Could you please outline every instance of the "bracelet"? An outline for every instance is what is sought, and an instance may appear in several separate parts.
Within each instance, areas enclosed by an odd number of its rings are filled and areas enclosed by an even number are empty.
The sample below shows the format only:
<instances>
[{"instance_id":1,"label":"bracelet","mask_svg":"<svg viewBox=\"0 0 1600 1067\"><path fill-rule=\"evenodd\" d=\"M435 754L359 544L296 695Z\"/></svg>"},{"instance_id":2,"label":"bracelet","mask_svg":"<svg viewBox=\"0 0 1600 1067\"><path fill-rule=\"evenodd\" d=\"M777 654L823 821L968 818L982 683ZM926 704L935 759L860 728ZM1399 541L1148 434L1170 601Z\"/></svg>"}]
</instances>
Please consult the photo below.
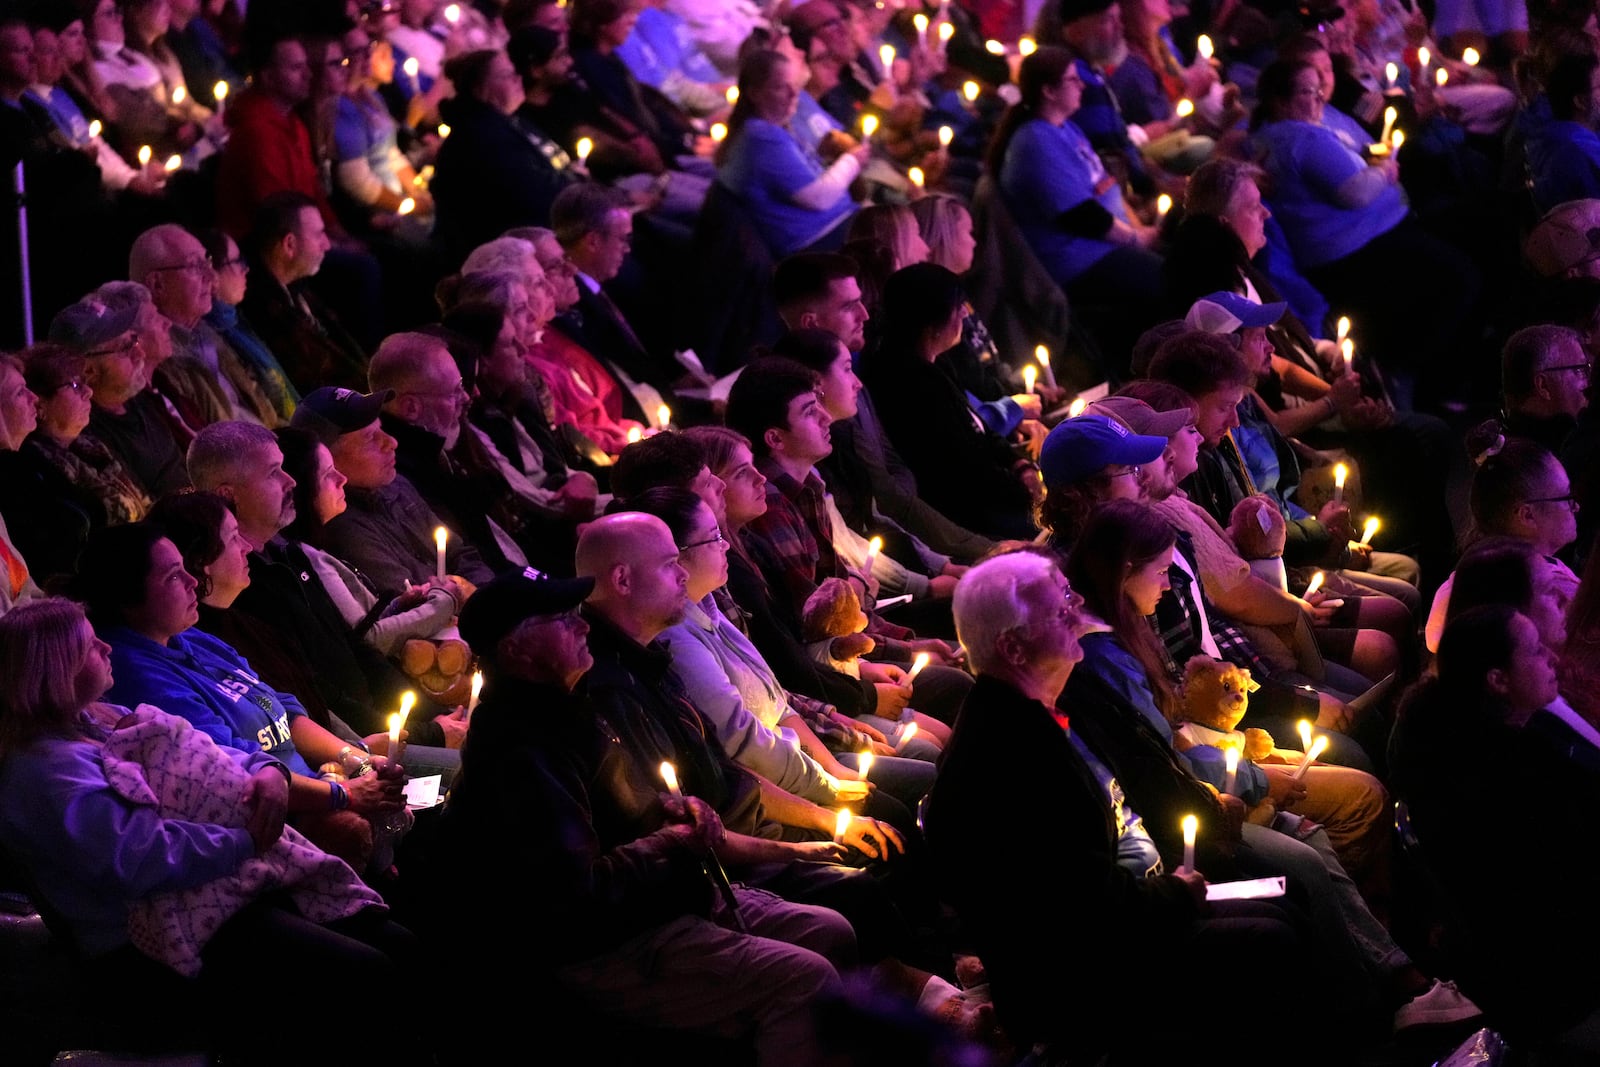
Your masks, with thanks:
<instances>
[{"instance_id":1,"label":"bracelet","mask_svg":"<svg viewBox=\"0 0 1600 1067\"><path fill-rule=\"evenodd\" d=\"M330 811L341 811L347 809L350 803L348 792L342 784L335 782L330 782Z\"/></svg>"}]
</instances>

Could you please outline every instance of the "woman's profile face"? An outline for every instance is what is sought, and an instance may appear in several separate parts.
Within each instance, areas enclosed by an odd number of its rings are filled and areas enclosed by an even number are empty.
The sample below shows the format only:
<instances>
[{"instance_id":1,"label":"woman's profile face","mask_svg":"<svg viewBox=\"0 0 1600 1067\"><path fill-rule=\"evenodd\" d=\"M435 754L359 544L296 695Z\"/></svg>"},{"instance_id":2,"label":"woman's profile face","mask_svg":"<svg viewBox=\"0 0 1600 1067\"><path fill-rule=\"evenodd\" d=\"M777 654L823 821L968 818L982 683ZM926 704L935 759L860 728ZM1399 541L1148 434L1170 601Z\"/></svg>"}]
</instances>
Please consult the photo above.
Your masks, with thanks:
<instances>
[{"instance_id":1,"label":"woman's profile face","mask_svg":"<svg viewBox=\"0 0 1600 1067\"><path fill-rule=\"evenodd\" d=\"M1170 549L1141 564L1135 563L1124 583L1124 593L1141 616L1153 616L1162 594L1171 588L1168 571L1172 558Z\"/></svg>"},{"instance_id":2,"label":"woman's profile face","mask_svg":"<svg viewBox=\"0 0 1600 1067\"><path fill-rule=\"evenodd\" d=\"M194 626L198 620L197 581L185 568L181 553L169 539L162 538L152 546L145 578L145 598L143 603L129 609L126 621L130 628L153 639L168 639Z\"/></svg>"},{"instance_id":3,"label":"woman's profile face","mask_svg":"<svg viewBox=\"0 0 1600 1067\"><path fill-rule=\"evenodd\" d=\"M1532 713L1553 703L1559 696L1554 654L1541 638L1537 624L1519 613L1511 621L1511 652L1507 667L1502 671L1504 695L1511 705L1512 725L1522 725Z\"/></svg>"},{"instance_id":4,"label":"woman's profile face","mask_svg":"<svg viewBox=\"0 0 1600 1067\"><path fill-rule=\"evenodd\" d=\"M85 619L81 624L78 637L83 649L83 656L75 681L75 694L80 704L85 705L100 700L111 687L114 679L110 657L110 646L98 638L89 622Z\"/></svg>"},{"instance_id":5,"label":"woman's profile face","mask_svg":"<svg viewBox=\"0 0 1600 1067\"><path fill-rule=\"evenodd\" d=\"M727 583L728 575L728 544L722 537L718 521L710 507L702 502L697 508L685 540L680 546L680 562L689 573L690 589L706 588L714 590Z\"/></svg>"},{"instance_id":6,"label":"woman's profile face","mask_svg":"<svg viewBox=\"0 0 1600 1067\"><path fill-rule=\"evenodd\" d=\"M1265 224L1271 213L1263 204L1259 188L1254 180L1244 179L1239 184L1228 201L1222 221L1230 227L1243 245L1248 256L1252 258L1266 246Z\"/></svg>"},{"instance_id":7,"label":"woman's profile face","mask_svg":"<svg viewBox=\"0 0 1600 1067\"><path fill-rule=\"evenodd\" d=\"M1315 68L1307 66L1300 69L1294 74L1291 93L1286 104L1287 117L1294 120L1315 123L1320 122L1323 105L1323 92L1321 78Z\"/></svg>"},{"instance_id":8,"label":"woman's profile face","mask_svg":"<svg viewBox=\"0 0 1600 1067\"><path fill-rule=\"evenodd\" d=\"M250 584L248 556L250 546L241 533L237 519L231 512L224 512L218 532L222 547L220 555L203 569L210 583L210 592L207 598L208 603L215 601L220 606L226 606Z\"/></svg>"},{"instance_id":9,"label":"woman's profile face","mask_svg":"<svg viewBox=\"0 0 1600 1067\"><path fill-rule=\"evenodd\" d=\"M314 494L313 502L318 523L326 524L346 510L347 504L344 489L347 479L337 468L329 450L324 445L317 445L314 478Z\"/></svg>"}]
</instances>

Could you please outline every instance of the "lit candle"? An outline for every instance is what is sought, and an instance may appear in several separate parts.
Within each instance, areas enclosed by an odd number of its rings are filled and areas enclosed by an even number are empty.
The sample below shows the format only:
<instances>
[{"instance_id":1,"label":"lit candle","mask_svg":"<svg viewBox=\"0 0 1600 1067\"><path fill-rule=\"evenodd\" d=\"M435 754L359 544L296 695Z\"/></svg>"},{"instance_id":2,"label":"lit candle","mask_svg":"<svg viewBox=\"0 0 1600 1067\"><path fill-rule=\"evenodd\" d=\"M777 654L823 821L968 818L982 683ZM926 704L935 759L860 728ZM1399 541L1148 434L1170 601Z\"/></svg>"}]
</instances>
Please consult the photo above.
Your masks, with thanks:
<instances>
[{"instance_id":1,"label":"lit candle","mask_svg":"<svg viewBox=\"0 0 1600 1067\"><path fill-rule=\"evenodd\" d=\"M1057 388L1057 383L1053 371L1050 354L1048 347L1042 344L1036 346L1035 357L1041 367L1041 371L1045 384L1051 388Z\"/></svg>"},{"instance_id":2,"label":"lit candle","mask_svg":"<svg viewBox=\"0 0 1600 1067\"><path fill-rule=\"evenodd\" d=\"M923 170L919 167L914 166L908 169L907 175L912 185L920 189L924 187L925 183L925 176Z\"/></svg>"},{"instance_id":3,"label":"lit candle","mask_svg":"<svg viewBox=\"0 0 1600 1067\"><path fill-rule=\"evenodd\" d=\"M676 774L674 765L669 761L663 761L659 766L659 773L671 795L677 797L683 796Z\"/></svg>"},{"instance_id":4,"label":"lit candle","mask_svg":"<svg viewBox=\"0 0 1600 1067\"><path fill-rule=\"evenodd\" d=\"M863 574L870 576L876 558L882 548L883 540L881 536L874 536L869 540L868 547L863 566Z\"/></svg>"},{"instance_id":5,"label":"lit candle","mask_svg":"<svg viewBox=\"0 0 1600 1067\"><path fill-rule=\"evenodd\" d=\"M1336 329L1336 340L1342 342L1349 336L1352 324L1351 319L1347 316L1342 316L1337 320Z\"/></svg>"},{"instance_id":6,"label":"lit candle","mask_svg":"<svg viewBox=\"0 0 1600 1067\"><path fill-rule=\"evenodd\" d=\"M1225 787L1223 792L1230 795L1235 795L1238 766L1240 761L1241 754L1238 747L1230 745L1225 750Z\"/></svg>"},{"instance_id":7,"label":"lit candle","mask_svg":"<svg viewBox=\"0 0 1600 1067\"><path fill-rule=\"evenodd\" d=\"M434 538L436 546L436 573L439 580L444 580L447 575L446 553L448 534L446 527L440 526L434 530Z\"/></svg>"},{"instance_id":8,"label":"lit candle","mask_svg":"<svg viewBox=\"0 0 1600 1067\"><path fill-rule=\"evenodd\" d=\"M985 50L990 54L998 56L1004 55L1006 50L1004 45L996 40L990 39L985 41Z\"/></svg>"},{"instance_id":9,"label":"lit candle","mask_svg":"<svg viewBox=\"0 0 1600 1067\"><path fill-rule=\"evenodd\" d=\"M1325 750L1328 745L1328 739L1326 735L1320 735L1315 738L1307 749L1293 775L1294 780L1298 781L1302 779L1305 773L1311 765Z\"/></svg>"},{"instance_id":10,"label":"lit candle","mask_svg":"<svg viewBox=\"0 0 1600 1067\"><path fill-rule=\"evenodd\" d=\"M149 164L153 154L151 146L147 145L142 145L138 151L137 156L139 162L142 167Z\"/></svg>"},{"instance_id":11,"label":"lit candle","mask_svg":"<svg viewBox=\"0 0 1600 1067\"><path fill-rule=\"evenodd\" d=\"M1345 338L1340 343L1340 349L1345 371L1349 372L1353 362L1353 340L1349 338Z\"/></svg>"},{"instance_id":12,"label":"lit candle","mask_svg":"<svg viewBox=\"0 0 1600 1067\"><path fill-rule=\"evenodd\" d=\"M99 138L104 127L99 119L94 119L89 122L88 127L88 135L91 140Z\"/></svg>"},{"instance_id":13,"label":"lit candle","mask_svg":"<svg viewBox=\"0 0 1600 1067\"><path fill-rule=\"evenodd\" d=\"M1302 740L1302 751L1309 751L1312 746L1313 737L1312 733L1313 725L1310 720L1303 719L1298 721L1297 726L1298 733Z\"/></svg>"},{"instance_id":14,"label":"lit candle","mask_svg":"<svg viewBox=\"0 0 1600 1067\"><path fill-rule=\"evenodd\" d=\"M585 163L593 149L593 140L587 137L579 138L576 147L577 157L580 163Z\"/></svg>"},{"instance_id":15,"label":"lit candle","mask_svg":"<svg viewBox=\"0 0 1600 1067\"><path fill-rule=\"evenodd\" d=\"M1479 53L1475 48L1469 47L1463 50L1462 56L1462 60L1466 65L1475 67L1479 63L1481 58Z\"/></svg>"},{"instance_id":16,"label":"lit candle","mask_svg":"<svg viewBox=\"0 0 1600 1067\"><path fill-rule=\"evenodd\" d=\"M1172 199L1170 195L1165 193L1158 194L1157 205L1158 218L1164 218L1168 213L1172 206Z\"/></svg>"},{"instance_id":17,"label":"lit candle","mask_svg":"<svg viewBox=\"0 0 1600 1067\"><path fill-rule=\"evenodd\" d=\"M1449 78L1448 71L1442 67L1435 72L1435 78L1436 84L1440 89L1447 85Z\"/></svg>"},{"instance_id":18,"label":"lit candle","mask_svg":"<svg viewBox=\"0 0 1600 1067\"><path fill-rule=\"evenodd\" d=\"M1398 68L1395 63L1391 62L1386 64L1385 69L1386 86L1392 87L1396 84L1398 76Z\"/></svg>"},{"instance_id":19,"label":"lit candle","mask_svg":"<svg viewBox=\"0 0 1600 1067\"><path fill-rule=\"evenodd\" d=\"M917 32L919 45L923 50L927 50L927 33L929 26L929 21L926 15L920 11L913 15L913 25Z\"/></svg>"},{"instance_id":20,"label":"lit candle","mask_svg":"<svg viewBox=\"0 0 1600 1067\"><path fill-rule=\"evenodd\" d=\"M1197 51L1200 57L1208 61L1212 59L1214 54L1214 47L1211 38L1207 35L1201 34L1197 40Z\"/></svg>"},{"instance_id":21,"label":"lit candle","mask_svg":"<svg viewBox=\"0 0 1600 1067\"><path fill-rule=\"evenodd\" d=\"M941 147L947 147L952 143L954 132L952 127L947 125L939 127L938 134L939 143Z\"/></svg>"},{"instance_id":22,"label":"lit candle","mask_svg":"<svg viewBox=\"0 0 1600 1067\"><path fill-rule=\"evenodd\" d=\"M1031 55L1037 50L1037 45L1035 41L1032 37L1025 35L1019 38L1018 45L1018 54L1024 57Z\"/></svg>"},{"instance_id":23,"label":"lit candle","mask_svg":"<svg viewBox=\"0 0 1600 1067\"><path fill-rule=\"evenodd\" d=\"M864 138L870 139L879 127L879 121L876 115L870 114L864 114L861 120L861 126Z\"/></svg>"},{"instance_id":24,"label":"lit candle","mask_svg":"<svg viewBox=\"0 0 1600 1067\"><path fill-rule=\"evenodd\" d=\"M1068 418L1075 418L1083 414L1084 410L1086 409L1087 403L1081 396L1073 400L1069 406L1068 413Z\"/></svg>"},{"instance_id":25,"label":"lit candle","mask_svg":"<svg viewBox=\"0 0 1600 1067\"><path fill-rule=\"evenodd\" d=\"M481 691L484 683L483 673L479 671L474 671L471 677L469 702L467 708L467 716L471 715L479 704Z\"/></svg>"},{"instance_id":26,"label":"lit candle","mask_svg":"<svg viewBox=\"0 0 1600 1067\"><path fill-rule=\"evenodd\" d=\"M885 44L879 47L879 56L886 78L892 78L894 61L896 57L896 52L893 46L889 44Z\"/></svg>"},{"instance_id":27,"label":"lit candle","mask_svg":"<svg viewBox=\"0 0 1600 1067\"><path fill-rule=\"evenodd\" d=\"M947 21L941 23L938 28L938 37L940 42L941 48L946 47L955 34L955 26L951 23Z\"/></svg>"},{"instance_id":28,"label":"lit candle","mask_svg":"<svg viewBox=\"0 0 1600 1067\"><path fill-rule=\"evenodd\" d=\"M964 99L969 103L975 103L980 93L980 86L976 81L968 80L963 83L962 91Z\"/></svg>"},{"instance_id":29,"label":"lit candle","mask_svg":"<svg viewBox=\"0 0 1600 1067\"><path fill-rule=\"evenodd\" d=\"M1033 363L1025 364L1022 370L1023 379L1026 393L1031 394L1035 392L1038 369Z\"/></svg>"},{"instance_id":30,"label":"lit candle","mask_svg":"<svg viewBox=\"0 0 1600 1067\"><path fill-rule=\"evenodd\" d=\"M452 24L458 23L461 17L461 10L459 4L453 3L446 6L444 13L445 20Z\"/></svg>"},{"instance_id":31,"label":"lit candle","mask_svg":"<svg viewBox=\"0 0 1600 1067\"><path fill-rule=\"evenodd\" d=\"M1405 140L1404 132L1398 129L1394 131L1391 140L1392 149L1396 154L1400 150Z\"/></svg>"},{"instance_id":32,"label":"lit candle","mask_svg":"<svg viewBox=\"0 0 1600 1067\"><path fill-rule=\"evenodd\" d=\"M739 88L736 84L728 88L725 94L725 98L730 106L737 104L740 94Z\"/></svg>"},{"instance_id":33,"label":"lit candle","mask_svg":"<svg viewBox=\"0 0 1600 1067\"><path fill-rule=\"evenodd\" d=\"M401 695L398 712L389 717L389 742L388 751L390 762L401 763L404 752L404 742L400 736L410 712L416 703L416 692L408 690Z\"/></svg>"},{"instance_id":34,"label":"lit candle","mask_svg":"<svg viewBox=\"0 0 1600 1067\"><path fill-rule=\"evenodd\" d=\"M1315 594L1322 586L1325 580L1325 575L1323 571L1319 570L1314 573L1311 580L1309 581L1305 591L1304 597L1308 598Z\"/></svg>"},{"instance_id":35,"label":"lit candle","mask_svg":"<svg viewBox=\"0 0 1600 1067\"><path fill-rule=\"evenodd\" d=\"M1385 108L1384 115L1384 124L1382 128L1382 133L1380 137L1381 142L1388 142L1397 119L1397 109L1391 106Z\"/></svg>"},{"instance_id":36,"label":"lit candle","mask_svg":"<svg viewBox=\"0 0 1600 1067\"><path fill-rule=\"evenodd\" d=\"M714 142L721 142L727 137L727 127L724 123L718 122L711 125L710 130L710 136Z\"/></svg>"},{"instance_id":37,"label":"lit candle","mask_svg":"<svg viewBox=\"0 0 1600 1067\"><path fill-rule=\"evenodd\" d=\"M185 86L179 85L174 88L172 92L172 102L174 106L181 106L187 98L187 90Z\"/></svg>"},{"instance_id":38,"label":"lit candle","mask_svg":"<svg viewBox=\"0 0 1600 1067\"><path fill-rule=\"evenodd\" d=\"M626 436L627 443L631 444L636 443L642 439L642 429L638 426L634 426L629 429Z\"/></svg>"},{"instance_id":39,"label":"lit candle","mask_svg":"<svg viewBox=\"0 0 1600 1067\"><path fill-rule=\"evenodd\" d=\"M1419 66L1425 71L1431 62L1431 51L1425 46L1419 46L1417 54Z\"/></svg>"},{"instance_id":40,"label":"lit candle","mask_svg":"<svg viewBox=\"0 0 1600 1067\"><path fill-rule=\"evenodd\" d=\"M415 200L410 197L405 197L397 208L397 213L402 216L411 214L415 209Z\"/></svg>"},{"instance_id":41,"label":"lit candle","mask_svg":"<svg viewBox=\"0 0 1600 1067\"><path fill-rule=\"evenodd\" d=\"M669 428L671 420L671 410L669 406L665 404L661 404L657 409L656 416L659 429L664 431Z\"/></svg>"},{"instance_id":42,"label":"lit candle","mask_svg":"<svg viewBox=\"0 0 1600 1067\"><path fill-rule=\"evenodd\" d=\"M420 69L419 61L414 57L408 57L402 65L403 72L410 79L413 94L420 91L419 73Z\"/></svg>"},{"instance_id":43,"label":"lit candle","mask_svg":"<svg viewBox=\"0 0 1600 1067\"><path fill-rule=\"evenodd\" d=\"M919 652L914 659L913 664L907 675L906 682L908 684L914 681L923 669L927 666L930 661L930 655L926 652Z\"/></svg>"},{"instance_id":44,"label":"lit candle","mask_svg":"<svg viewBox=\"0 0 1600 1067\"><path fill-rule=\"evenodd\" d=\"M1335 465L1334 476L1334 493L1333 502L1337 505L1343 503L1344 495L1344 489L1348 475L1348 466L1342 462Z\"/></svg>"},{"instance_id":45,"label":"lit candle","mask_svg":"<svg viewBox=\"0 0 1600 1067\"><path fill-rule=\"evenodd\" d=\"M1195 109L1192 101L1187 98L1182 98L1177 103L1175 107L1175 113L1180 118L1186 118L1192 115Z\"/></svg>"},{"instance_id":46,"label":"lit candle","mask_svg":"<svg viewBox=\"0 0 1600 1067\"><path fill-rule=\"evenodd\" d=\"M451 132L451 127L447 124L442 123L438 125L437 130L438 134L441 139L448 138Z\"/></svg>"},{"instance_id":47,"label":"lit candle","mask_svg":"<svg viewBox=\"0 0 1600 1067\"><path fill-rule=\"evenodd\" d=\"M1195 863L1195 847L1198 824L1197 816L1190 814L1184 816L1181 822L1184 842L1184 848L1183 867L1194 871Z\"/></svg>"},{"instance_id":48,"label":"lit candle","mask_svg":"<svg viewBox=\"0 0 1600 1067\"><path fill-rule=\"evenodd\" d=\"M223 115L225 110L225 102L229 92L229 86L227 82L219 80L213 87L213 94L217 107L217 113L219 117Z\"/></svg>"},{"instance_id":49,"label":"lit candle","mask_svg":"<svg viewBox=\"0 0 1600 1067\"><path fill-rule=\"evenodd\" d=\"M860 776L860 780L864 782L868 780L870 770L874 762L875 758L871 752L864 752L860 754L858 761L858 772Z\"/></svg>"},{"instance_id":50,"label":"lit candle","mask_svg":"<svg viewBox=\"0 0 1600 1067\"><path fill-rule=\"evenodd\" d=\"M1369 545L1372 538L1379 529L1381 524L1377 516L1371 516L1366 521L1360 543L1363 545Z\"/></svg>"},{"instance_id":51,"label":"lit candle","mask_svg":"<svg viewBox=\"0 0 1600 1067\"><path fill-rule=\"evenodd\" d=\"M918 732L919 728L916 723L907 723L901 729L895 747L895 751L897 754L902 752Z\"/></svg>"},{"instance_id":52,"label":"lit candle","mask_svg":"<svg viewBox=\"0 0 1600 1067\"><path fill-rule=\"evenodd\" d=\"M182 164L182 160L181 156L177 154L172 154L164 163L164 170L169 173L175 172L181 168Z\"/></svg>"},{"instance_id":53,"label":"lit candle","mask_svg":"<svg viewBox=\"0 0 1600 1067\"><path fill-rule=\"evenodd\" d=\"M836 816L833 840L836 844L843 844L845 835L849 828L852 816L848 808L841 808Z\"/></svg>"}]
</instances>

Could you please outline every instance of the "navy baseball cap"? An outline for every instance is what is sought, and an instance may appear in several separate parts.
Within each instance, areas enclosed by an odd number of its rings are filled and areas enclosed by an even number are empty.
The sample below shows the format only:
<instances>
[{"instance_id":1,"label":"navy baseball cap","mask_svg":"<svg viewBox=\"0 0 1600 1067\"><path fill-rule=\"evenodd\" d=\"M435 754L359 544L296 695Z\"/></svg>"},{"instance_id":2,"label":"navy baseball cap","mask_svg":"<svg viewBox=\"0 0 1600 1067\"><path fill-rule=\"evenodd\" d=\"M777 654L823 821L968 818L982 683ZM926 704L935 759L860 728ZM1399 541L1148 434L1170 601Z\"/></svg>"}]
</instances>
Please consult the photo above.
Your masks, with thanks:
<instances>
[{"instance_id":1,"label":"navy baseball cap","mask_svg":"<svg viewBox=\"0 0 1600 1067\"><path fill-rule=\"evenodd\" d=\"M1139 465L1153 461L1162 455L1168 444L1167 437L1135 434L1123 424L1107 416L1086 414L1060 422L1049 433L1042 448L1039 463L1042 479L1047 487L1074 484L1085 480L1112 465Z\"/></svg>"},{"instance_id":2,"label":"navy baseball cap","mask_svg":"<svg viewBox=\"0 0 1600 1067\"><path fill-rule=\"evenodd\" d=\"M1185 319L1186 324L1192 329L1214 334L1231 334L1242 328L1271 326L1279 321L1287 308L1285 301L1259 305L1240 294L1220 290L1201 298L1192 305Z\"/></svg>"},{"instance_id":3,"label":"navy baseball cap","mask_svg":"<svg viewBox=\"0 0 1600 1067\"><path fill-rule=\"evenodd\" d=\"M581 605L593 590L596 580L591 577L564 579L551 578L533 567L500 575L476 589L461 610L458 622L458 632L477 656L491 655L502 639L529 617L561 614Z\"/></svg>"}]
</instances>

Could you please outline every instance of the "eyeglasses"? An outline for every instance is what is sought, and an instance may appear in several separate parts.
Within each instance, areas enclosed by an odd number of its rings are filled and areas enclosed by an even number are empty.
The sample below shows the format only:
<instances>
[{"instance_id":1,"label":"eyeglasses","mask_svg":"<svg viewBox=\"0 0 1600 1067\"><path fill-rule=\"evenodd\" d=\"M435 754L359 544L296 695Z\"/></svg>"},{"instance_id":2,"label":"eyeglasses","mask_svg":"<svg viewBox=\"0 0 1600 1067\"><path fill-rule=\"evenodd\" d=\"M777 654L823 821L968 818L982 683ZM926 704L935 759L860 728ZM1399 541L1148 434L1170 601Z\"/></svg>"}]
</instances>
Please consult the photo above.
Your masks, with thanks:
<instances>
[{"instance_id":1,"label":"eyeglasses","mask_svg":"<svg viewBox=\"0 0 1600 1067\"><path fill-rule=\"evenodd\" d=\"M211 261L207 258L201 258L188 260L182 263L161 266L152 268L151 272L156 273L178 271L194 271L209 275L214 271Z\"/></svg>"},{"instance_id":2,"label":"eyeglasses","mask_svg":"<svg viewBox=\"0 0 1600 1067\"><path fill-rule=\"evenodd\" d=\"M86 357L121 355L130 355L133 351L141 346L141 340L137 334L133 334L125 341L112 347L90 350L85 353Z\"/></svg>"},{"instance_id":3,"label":"eyeglasses","mask_svg":"<svg viewBox=\"0 0 1600 1067\"><path fill-rule=\"evenodd\" d=\"M1593 368L1592 363L1579 363L1573 364L1555 365L1543 368L1540 373L1548 373L1562 371L1575 371L1580 372L1583 377L1588 377L1592 374Z\"/></svg>"},{"instance_id":4,"label":"eyeglasses","mask_svg":"<svg viewBox=\"0 0 1600 1067\"><path fill-rule=\"evenodd\" d=\"M215 272L219 273L230 268L237 267L241 269L248 270L248 263L242 255L220 260L212 260L212 267Z\"/></svg>"},{"instance_id":5,"label":"eyeglasses","mask_svg":"<svg viewBox=\"0 0 1600 1067\"><path fill-rule=\"evenodd\" d=\"M1141 466L1134 465L1128 467L1123 470L1110 474L1108 478L1117 478L1131 476L1137 477L1142 470Z\"/></svg>"},{"instance_id":6,"label":"eyeglasses","mask_svg":"<svg viewBox=\"0 0 1600 1067\"><path fill-rule=\"evenodd\" d=\"M1524 502L1530 504L1537 503L1554 503L1567 505L1574 514L1579 511L1580 505L1574 494L1570 492L1565 495L1556 497L1536 498L1530 498Z\"/></svg>"},{"instance_id":7,"label":"eyeglasses","mask_svg":"<svg viewBox=\"0 0 1600 1067\"><path fill-rule=\"evenodd\" d=\"M720 531L713 536L714 537L684 545L678 546L680 554L684 553L696 548L711 545L727 545L728 541Z\"/></svg>"}]
</instances>

